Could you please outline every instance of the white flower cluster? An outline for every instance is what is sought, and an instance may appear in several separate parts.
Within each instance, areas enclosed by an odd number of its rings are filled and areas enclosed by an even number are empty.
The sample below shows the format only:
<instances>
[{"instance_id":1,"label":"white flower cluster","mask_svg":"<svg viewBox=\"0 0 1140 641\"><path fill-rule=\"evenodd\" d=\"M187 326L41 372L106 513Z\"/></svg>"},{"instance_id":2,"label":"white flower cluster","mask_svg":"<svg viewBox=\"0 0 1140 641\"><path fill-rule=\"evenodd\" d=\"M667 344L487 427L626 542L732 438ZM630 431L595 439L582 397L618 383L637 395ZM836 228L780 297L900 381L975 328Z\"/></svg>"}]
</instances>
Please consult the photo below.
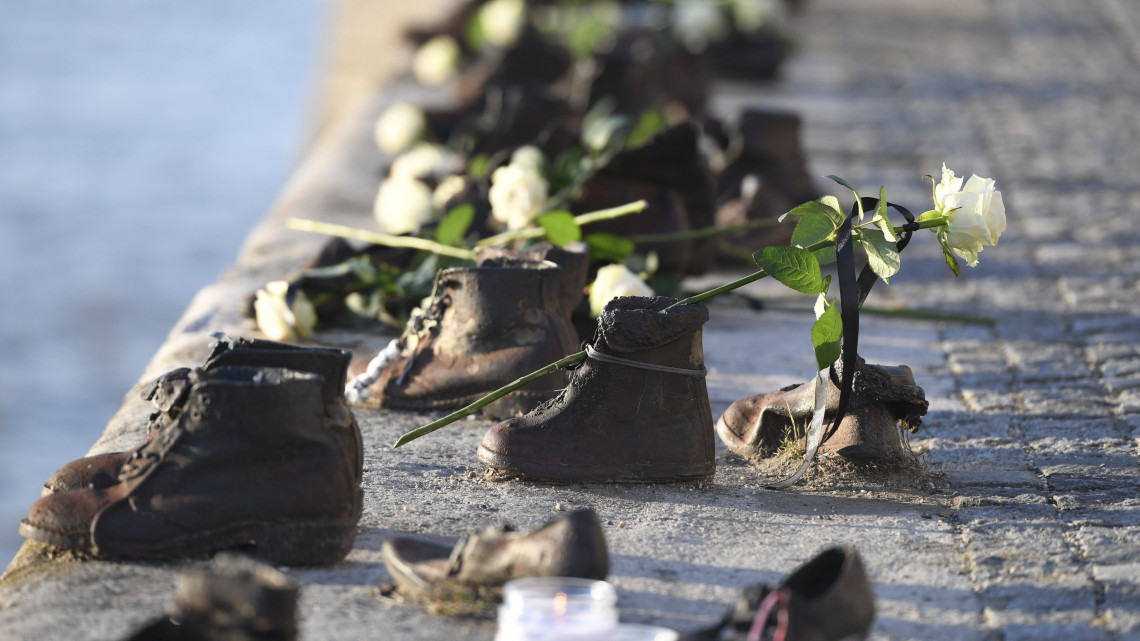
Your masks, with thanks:
<instances>
[{"instance_id":1,"label":"white flower cluster","mask_svg":"<svg viewBox=\"0 0 1140 641\"><path fill-rule=\"evenodd\" d=\"M996 189L994 180L973 175L965 183L943 164L941 181L934 186L934 199L936 210L949 219L944 238L948 246L972 267L977 266L978 256L985 245L995 246L1006 227L1005 206L1000 192Z\"/></svg>"},{"instance_id":2,"label":"white flower cluster","mask_svg":"<svg viewBox=\"0 0 1140 641\"><path fill-rule=\"evenodd\" d=\"M433 176L452 174L460 168L462 160L456 155L442 146L424 142L420 142L394 160L389 171L389 176L381 183L374 205L374 215L381 232L396 235L418 232L424 225L439 219L448 200L465 189L465 180L460 176L449 176L442 181L434 192L424 179Z\"/></svg>"},{"instance_id":3,"label":"white flower cluster","mask_svg":"<svg viewBox=\"0 0 1140 641\"><path fill-rule=\"evenodd\" d=\"M458 72L461 58L461 52L458 44L453 37L441 35L432 38L419 47L413 56L412 65L413 76L423 85L436 86L444 84Z\"/></svg>"},{"instance_id":4,"label":"white flower cluster","mask_svg":"<svg viewBox=\"0 0 1140 641\"><path fill-rule=\"evenodd\" d=\"M489 197L493 218L505 224L508 229L519 229L529 226L543 210L548 196L548 184L541 171L543 157L541 151L534 147L527 146L515 151L509 164L498 168L492 173Z\"/></svg>"}]
</instances>

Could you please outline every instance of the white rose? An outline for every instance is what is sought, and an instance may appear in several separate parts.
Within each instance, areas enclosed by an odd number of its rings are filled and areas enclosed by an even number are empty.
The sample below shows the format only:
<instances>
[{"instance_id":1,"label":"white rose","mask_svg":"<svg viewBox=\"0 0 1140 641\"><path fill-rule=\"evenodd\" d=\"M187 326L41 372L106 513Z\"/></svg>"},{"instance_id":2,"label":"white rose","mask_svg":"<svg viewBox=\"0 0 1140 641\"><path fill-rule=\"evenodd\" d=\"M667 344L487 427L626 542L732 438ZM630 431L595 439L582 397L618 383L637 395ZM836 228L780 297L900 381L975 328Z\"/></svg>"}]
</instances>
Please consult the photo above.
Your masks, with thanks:
<instances>
[{"instance_id":1,"label":"white rose","mask_svg":"<svg viewBox=\"0 0 1140 641\"><path fill-rule=\"evenodd\" d=\"M942 181L935 187L935 203L938 210L949 218L946 234L946 244L972 267L977 266L978 254L985 245L995 246L1006 227L1006 220L1004 204L1000 191L995 190L995 180L974 175L962 187L962 179L957 177L944 164Z\"/></svg>"},{"instance_id":2,"label":"white rose","mask_svg":"<svg viewBox=\"0 0 1140 641\"><path fill-rule=\"evenodd\" d=\"M461 175L451 175L441 181L432 194L432 204L438 211L443 211L449 201L466 190L467 186L467 181L465 177Z\"/></svg>"},{"instance_id":3,"label":"white rose","mask_svg":"<svg viewBox=\"0 0 1140 641\"><path fill-rule=\"evenodd\" d=\"M508 229L518 229L526 227L540 214L546 202L548 187L547 182L537 170L531 167L510 164L496 169L492 175L489 196L493 217L506 225Z\"/></svg>"},{"instance_id":4,"label":"white rose","mask_svg":"<svg viewBox=\"0 0 1140 641\"><path fill-rule=\"evenodd\" d=\"M402 177L420 179L433 175L448 174L458 171L462 163L460 157L443 146L425 142L420 142L393 160L389 173L390 177Z\"/></svg>"},{"instance_id":5,"label":"white rose","mask_svg":"<svg viewBox=\"0 0 1140 641\"><path fill-rule=\"evenodd\" d=\"M589 299L591 312L594 317L601 316L606 304L614 298L622 296L653 296L654 292L646 283L622 264L612 264L603 267L598 270L595 280L590 289Z\"/></svg>"},{"instance_id":6,"label":"white rose","mask_svg":"<svg viewBox=\"0 0 1140 641\"><path fill-rule=\"evenodd\" d=\"M458 70L461 55L459 47L455 40L449 36L441 35L429 40L419 47L413 56L412 67L413 73L417 80L423 84L433 86L442 84L452 77Z\"/></svg>"},{"instance_id":7,"label":"white rose","mask_svg":"<svg viewBox=\"0 0 1140 641\"><path fill-rule=\"evenodd\" d=\"M401 152L423 137L427 126L426 116L422 110L406 103L397 103L388 108L377 121L374 130L374 138L377 145L384 153L393 154Z\"/></svg>"},{"instance_id":8,"label":"white rose","mask_svg":"<svg viewBox=\"0 0 1140 641\"><path fill-rule=\"evenodd\" d=\"M479 13L479 20L484 36L489 43L501 47L508 47L516 42L523 28L526 18L526 9L524 0L490 0L481 7Z\"/></svg>"},{"instance_id":9,"label":"white rose","mask_svg":"<svg viewBox=\"0 0 1140 641\"><path fill-rule=\"evenodd\" d=\"M293 297L292 306L287 299L289 284L286 280L268 282L265 287L256 292L254 304L255 318L258 327L267 338L278 341L294 340L298 338L303 338L311 334L317 322L315 309L304 293L298 290Z\"/></svg>"},{"instance_id":10,"label":"white rose","mask_svg":"<svg viewBox=\"0 0 1140 641\"><path fill-rule=\"evenodd\" d=\"M544 160L544 156L542 152L538 147L531 145L525 145L516 149L512 154L508 164L531 169L536 171L540 171Z\"/></svg>"},{"instance_id":11,"label":"white rose","mask_svg":"<svg viewBox=\"0 0 1140 641\"><path fill-rule=\"evenodd\" d=\"M379 189L374 207L374 216L382 232L396 235L416 232L425 224L435 220L435 210L432 205L432 193L426 184L412 177L397 175L384 180Z\"/></svg>"},{"instance_id":12,"label":"white rose","mask_svg":"<svg viewBox=\"0 0 1140 641\"><path fill-rule=\"evenodd\" d=\"M739 32L746 33L754 33L762 27L778 18L782 8L778 0L731 0L730 5L732 10L734 25Z\"/></svg>"},{"instance_id":13,"label":"white rose","mask_svg":"<svg viewBox=\"0 0 1140 641\"><path fill-rule=\"evenodd\" d=\"M672 16L672 29L675 37L692 52L697 53L704 50L709 42L723 38L728 32L728 25L717 4L711 0L677 0L674 6Z\"/></svg>"}]
</instances>

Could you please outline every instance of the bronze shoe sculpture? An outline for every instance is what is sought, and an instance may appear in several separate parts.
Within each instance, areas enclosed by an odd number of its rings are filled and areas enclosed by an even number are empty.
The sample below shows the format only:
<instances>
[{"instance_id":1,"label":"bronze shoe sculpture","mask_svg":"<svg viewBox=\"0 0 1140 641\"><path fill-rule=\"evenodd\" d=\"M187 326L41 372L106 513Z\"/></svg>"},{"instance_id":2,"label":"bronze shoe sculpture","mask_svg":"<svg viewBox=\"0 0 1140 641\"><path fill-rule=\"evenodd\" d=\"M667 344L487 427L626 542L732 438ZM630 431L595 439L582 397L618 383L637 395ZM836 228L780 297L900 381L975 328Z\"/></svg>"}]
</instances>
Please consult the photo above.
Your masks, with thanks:
<instances>
[{"instance_id":1,"label":"bronze shoe sculpture","mask_svg":"<svg viewBox=\"0 0 1140 641\"><path fill-rule=\"evenodd\" d=\"M418 410L449 410L464 406L521 377L578 350L564 301L562 269L553 262L518 259L504 259L473 267L456 267L443 270L437 276L436 293L427 309L411 321L400 340L398 355L385 365L369 388L368 403L387 408ZM558 371L485 407L484 414L494 418L521 415L555 394L565 383L565 374Z\"/></svg>"},{"instance_id":2,"label":"bronze shoe sculpture","mask_svg":"<svg viewBox=\"0 0 1140 641\"><path fill-rule=\"evenodd\" d=\"M609 558L604 534L597 516L592 510L584 509L552 521L531 532L518 532L507 526L487 528L462 539L454 545L444 545L417 539L398 537L385 540L382 549L382 557L401 595L410 599L427 602L468 597L494 598L503 584L512 579L536 576L561 576L604 580L609 570Z\"/></svg>"},{"instance_id":3,"label":"bronze shoe sculpture","mask_svg":"<svg viewBox=\"0 0 1140 641\"><path fill-rule=\"evenodd\" d=\"M295 565L329 564L341 560L351 549L362 507L360 481L339 435L326 427L325 381L320 375L277 368L222 367L188 372L190 388L178 418L129 455L121 470L118 484L105 488L82 489L46 495L34 504L18 530L26 538L59 547L83 551L98 557L160 559L192 556L229 548L251 547L258 556L274 564Z\"/></svg>"},{"instance_id":4,"label":"bronze shoe sculpture","mask_svg":"<svg viewBox=\"0 0 1140 641\"><path fill-rule=\"evenodd\" d=\"M317 374L323 377L322 394L325 404L325 425L341 439L350 466L357 470L357 482L362 481L363 461L362 438L357 424L344 399L344 385L351 354L345 350L305 347L259 339L232 339L220 333L201 369L208 370L224 366L279 367ZM61 467L44 485L44 494L87 488L106 488L118 483L120 470L132 451L99 454L79 459ZM163 428L177 419L190 387L189 368L178 368L159 377L141 392L142 399L151 401L156 407L148 422L147 440L155 437Z\"/></svg>"},{"instance_id":5,"label":"bronze shoe sculpture","mask_svg":"<svg viewBox=\"0 0 1140 641\"><path fill-rule=\"evenodd\" d=\"M767 640L778 639L784 641L834 641L864 639L869 632L875 613L874 595L860 556L853 547L834 547L825 550L797 569L776 587L759 584L745 588L738 600L716 626L682 637L688 641L743 641L755 638Z\"/></svg>"},{"instance_id":6,"label":"bronze shoe sculpture","mask_svg":"<svg viewBox=\"0 0 1140 641\"><path fill-rule=\"evenodd\" d=\"M169 606L167 614L148 623L127 637L124 641L295 641L298 637L296 615L300 584L270 566L238 554L220 553L207 566L186 571L178 579L176 601Z\"/></svg>"},{"instance_id":7,"label":"bronze shoe sculpture","mask_svg":"<svg viewBox=\"0 0 1140 641\"><path fill-rule=\"evenodd\" d=\"M855 375L851 401L845 417L830 435L826 430L819 450L820 454L835 454L851 460L891 460L906 457L906 451L900 437L900 428L913 432L919 428L928 406L923 389L916 384L910 367L870 365L859 359L859 368ZM802 438L814 410L814 383L808 382L764 395L757 395L736 401L725 411L716 424L717 434L730 450L746 458L774 456L786 438ZM829 424L838 406L839 390L834 381L829 381L824 425ZM792 432L797 428L802 431L797 435Z\"/></svg>"},{"instance_id":8,"label":"bronze shoe sculpture","mask_svg":"<svg viewBox=\"0 0 1140 641\"><path fill-rule=\"evenodd\" d=\"M673 305L677 302L671 298L619 297L609 302L598 322L594 339L587 349L588 356L573 372L570 384L560 395L526 415L498 423L489 430L478 449L479 459L496 471L529 479L567 482L582 481L615 481L638 482L710 479L715 473L713 425L705 381L701 329L709 316L704 304Z\"/></svg>"}]
</instances>

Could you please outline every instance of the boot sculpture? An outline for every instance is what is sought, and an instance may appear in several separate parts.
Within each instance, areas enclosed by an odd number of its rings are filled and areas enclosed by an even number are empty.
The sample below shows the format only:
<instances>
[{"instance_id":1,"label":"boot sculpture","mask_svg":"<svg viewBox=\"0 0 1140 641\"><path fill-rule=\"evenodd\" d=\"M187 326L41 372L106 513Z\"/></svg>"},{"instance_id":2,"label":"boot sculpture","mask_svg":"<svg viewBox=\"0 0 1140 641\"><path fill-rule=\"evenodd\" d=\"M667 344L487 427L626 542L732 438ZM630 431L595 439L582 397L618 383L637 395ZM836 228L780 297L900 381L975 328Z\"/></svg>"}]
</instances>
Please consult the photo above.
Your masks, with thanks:
<instances>
[{"instance_id":1,"label":"boot sculpture","mask_svg":"<svg viewBox=\"0 0 1140 641\"><path fill-rule=\"evenodd\" d=\"M913 432L919 428L928 406L923 389L916 384L909 367L869 365L859 359L859 368L854 377L853 393L846 415L831 435L825 432L819 453L838 455L851 460L874 461L900 460L908 455L900 437L900 427ZM809 382L764 395L757 395L738 400L727 409L717 422L716 431L730 450L746 458L774 456L789 436L803 440L814 410L814 384ZM839 390L832 380L828 385L825 425L829 425L838 406Z\"/></svg>"},{"instance_id":2,"label":"boot sculpture","mask_svg":"<svg viewBox=\"0 0 1140 641\"><path fill-rule=\"evenodd\" d=\"M363 502L357 474L338 434L326 427L325 380L318 375L279 368L219 367L209 371L197 370L187 373L190 387L178 418L129 455L120 472L118 484L105 488L75 490L47 495L35 503L18 530L29 539L102 557L157 559L182 557L237 547L252 547L258 556L274 564L295 565L329 564L341 560L351 549Z\"/></svg>"},{"instance_id":3,"label":"boot sculpture","mask_svg":"<svg viewBox=\"0 0 1140 641\"><path fill-rule=\"evenodd\" d=\"M363 461L362 438L357 424L343 396L344 384L351 354L344 350L302 347L260 339L248 340L241 337L236 341L220 334L202 368L207 371L224 366L279 367L320 375L324 380L322 387L325 415L325 427L337 435L349 464L356 472L358 485L362 479ZM133 451L125 451L94 455L71 462L56 472L44 485L44 494L87 488L106 488L118 483L120 470ZM141 396L156 406L148 421L147 440L154 438L164 427L176 421L191 386L188 368L179 368L162 375L141 392Z\"/></svg>"},{"instance_id":4,"label":"boot sculpture","mask_svg":"<svg viewBox=\"0 0 1140 641\"><path fill-rule=\"evenodd\" d=\"M826 550L798 568L776 587L758 584L744 589L739 599L716 626L685 636L686 641L744 641L748 639L778 639L784 641L841 641L865 638L873 621L875 609L873 592L858 551L850 547L834 547Z\"/></svg>"},{"instance_id":5,"label":"boot sculpture","mask_svg":"<svg viewBox=\"0 0 1140 641\"><path fill-rule=\"evenodd\" d=\"M412 320L400 340L397 354L379 370L376 380L368 386L368 402L388 408L422 410L458 409L513 381L577 350L568 310L564 308L565 291L561 268L552 262L517 259L494 259L475 267L456 267L441 271L437 277L436 294L423 314ZM565 374L558 371L485 407L483 414L495 418L521 415L555 394L565 383Z\"/></svg>"},{"instance_id":6,"label":"boot sculpture","mask_svg":"<svg viewBox=\"0 0 1140 641\"><path fill-rule=\"evenodd\" d=\"M704 376L701 330L709 315L703 303L672 306L676 301L668 298L618 297L606 305L586 360L573 371L571 383L560 395L526 415L499 423L490 429L478 449L479 459L495 470L529 479L560 481L679 481L711 478L715 471L712 419Z\"/></svg>"},{"instance_id":7,"label":"boot sculpture","mask_svg":"<svg viewBox=\"0 0 1140 641\"><path fill-rule=\"evenodd\" d=\"M297 582L273 568L242 555L222 553L216 556L208 567L189 570L179 577L176 601L168 607L168 614L147 624L130 635L124 641L294 641L298 638L296 620L299 586Z\"/></svg>"}]
</instances>

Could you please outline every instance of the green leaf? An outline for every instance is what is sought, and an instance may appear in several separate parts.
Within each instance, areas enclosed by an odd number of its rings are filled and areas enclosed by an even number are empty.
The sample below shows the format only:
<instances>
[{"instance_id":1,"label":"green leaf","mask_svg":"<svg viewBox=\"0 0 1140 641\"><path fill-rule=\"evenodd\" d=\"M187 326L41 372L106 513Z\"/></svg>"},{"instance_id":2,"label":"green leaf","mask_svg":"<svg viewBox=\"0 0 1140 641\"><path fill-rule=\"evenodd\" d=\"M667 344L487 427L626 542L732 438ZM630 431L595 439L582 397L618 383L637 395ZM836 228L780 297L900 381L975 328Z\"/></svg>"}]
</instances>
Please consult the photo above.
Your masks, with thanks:
<instances>
[{"instance_id":1,"label":"green leaf","mask_svg":"<svg viewBox=\"0 0 1140 641\"><path fill-rule=\"evenodd\" d=\"M570 148L557 155L551 164L550 179L550 193L557 193L575 182L584 171L582 162L583 154L579 148Z\"/></svg>"},{"instance_id":2,"label":"green leaf","mask_svg":"<svg viewBox=\"0 0 1140 641\"><path fill-rule=\"evenodd\" d=\"M819 371L828 367L838 360L841 353L840 342L842 335L842 318L837 306L830 304L813 326L811 332L812 341Z\"/></svg>"},{"instance_id":3,"label":"green leaf","mask_svg":"<svg viewBox=\"0 0 1140 641\"><path fill-rule=\"evenodd\" d=\"M648 109L642 113L638 121L634 126L628 137L627 146L633 148L642 146L667 125L667 121L662 110L658 109Z\"/></svg>"},{"instance_id":4,"label":"green leaf","mask_svg":"<svg viewBox=\"0 0 1140 641\"><path fill-rule=\"evenodd\" d=\"M957 258L948 245L946 238L945 226L938 233L937 237L943 252L945 260L957 278L960 275L960 266Z\"/></svg>"},{"instance_id":5,"label":"green leaf","mask_svg":"<svg viewBox=\"0 0 1140 641\"><path fill-rule=\"evenodd\" d=\"M573 215L565 211L554 211L539 216L536 221L545 231L549 241L557 246L562 247L582 239L581 229L574 219Z\"/></svg>"},{"instance_id":6,"label":"green leaf","mask_svg":"<svg viewBox=\"0 0 1140 641\"><path fill-rule=\"evenodd\" d=\"M942 217L942 212L935 210L928 210L916 218L916 222L920 222L936 218Z\"/></svg>"},{"instance_id":7,"label":"green leaf","mask_svg":"<svg viewBox=\"0 0 1140 641\"><path fill-rule=\"evenodd\" d=\"M593 233L585 236L584 240L589 246L591 261L611 262L618 263L622 262L635 250L635 245L632 241L607 233Z\"/></svg>"},{"instance_id":8,"label":"green leaf","mask_svg":"<svg viewBox=\"0 0 1140 641\"><path fill-rule=\"evenodd\" d=\"M769 275L794 290L807 294L816 294L822 292L824 284L818 260L812 253L802 248L781 246L764 247L753 254L754 261Z\"/></svg>"},{"instance_id":9,"label":"green leaf","mask_svg":"<svg viewBox=\"0 0 1140 641\"><path fill-rule=\"evenodd\" d=\"M844 179L834 175L827 175L826 177L843 186L852 191L855 195L858 200L859 197L858 193L854 187Z\"/></svg>"},{"instance_id":10,"label":"green leaf","mask_svg":"<svg viewBox=\"0 0 1140 641\"><path fill-rule=\"evenodd\" d=\"M464 26L464 39L469 48L474 51L480 51L484 49L487 43L480 12L475 11L467 20Z\"/></svg>"},{"instance_id":11,"label":"green leaf","mask_svg":"<svg viewBox=\"0 0 1140 641\"><path fill-rule=\"evenodd\" d=\"M877 276L889 284L889 278L899 271L901 265L900 256L894 242L887 240L882 232L877 229L864 228L856 231L856 238L867 254L868 264Z\"/></svg>"},{"instance_id":12,"label":"green leaf","mask_svg":"<svg viewBox=\"0 0 1140 641\"><path fill-rule=\"evenodd\" d=\"M811 215L816 215L823 216L835 223L836 228L843 222L843 216L838 209L838 199L832 196L825 196L817 201L810 201L797 206L784 214L780 218L781 222L786 216L798 216L805 217Z\"/></svg>"},{"instance_id":13,"label":"green leaf","mask_svg":"<svg viewBox=\"0 0 1140 641\"><path fill-rule=\"evenodd\" d=\"M488 175L490 167L490 160L487 154L479 154L470 158L468 162L468 167L467 171L469 176L475 180L481 180Z\"/></svg>"},{"instance_id":14,"label":"green leaf","mask_svg":"<svg viewBox=\"0 0 1140 641\"><path fill-rule=\"evenodd\" d=\"M470 204L463 204L451 209L439 223L435 231L435 240L441 244L452 246L465 246L464 237L473 221L475 214L474 206Z\"/></svg>"},{"instance_id":15,"label":"green leaf","mask_svg":"<svg viewBox=\"0 0 1140 641\"><path fill-rule=\"evenodd\" d=\"M834 235L839 225L827 215L817 210L803 216L796 226L791 239L791 245L806 248L825 240L834 240ZM835 261L835 248L833 242L829 246L813 252L819 264L828 264Z\"/></svg>"},{"instance_id":16,"label":"green leaf","mask_svg":"<svg viewBox=\"0 0 1140 641\"><path fill-rule=\"evenodd\" d=\"M877 226L882 232L885 238L892 242L897 242L898 238L894 232L887 213L887 203L885 193L885 187L881 187L878 202L873 216L871 222Z\"/></svg>"}]
</instances>

